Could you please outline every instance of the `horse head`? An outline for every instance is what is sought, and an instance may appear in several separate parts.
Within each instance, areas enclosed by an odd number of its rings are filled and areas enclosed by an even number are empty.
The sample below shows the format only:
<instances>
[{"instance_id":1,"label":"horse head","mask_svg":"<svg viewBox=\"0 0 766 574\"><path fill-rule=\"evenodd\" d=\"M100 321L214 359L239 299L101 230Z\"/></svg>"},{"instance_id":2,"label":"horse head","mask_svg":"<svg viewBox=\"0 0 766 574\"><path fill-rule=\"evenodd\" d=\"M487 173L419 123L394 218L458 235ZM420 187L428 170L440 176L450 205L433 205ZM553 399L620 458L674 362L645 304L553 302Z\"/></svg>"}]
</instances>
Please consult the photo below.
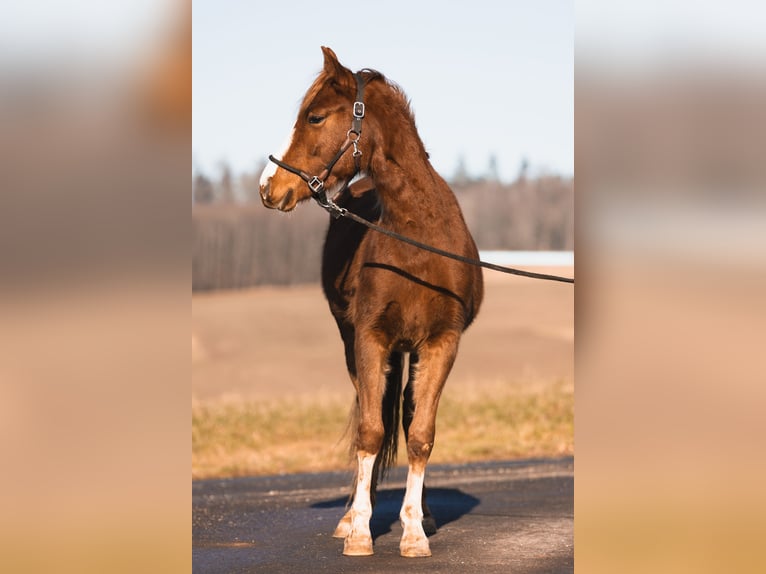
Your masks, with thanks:
<instances>
[{"instance_id":1,"label":"horse head","mask_svg":"<svg viewBox=\"0 0 766 574\"><path fill-rule=\"evenodd\" d=\"M324 191L336 190L364 167L361 150L357 144L361 136L361 118L364 114L363 106L355 105L358 87L357 77L340 63L331 48L323 47L324 67L304 97L291 136L281 157L276 158L281 164L271 163L263 171L260 181L260 194L264 205L269 208L290 211L300 202L310 198L320 184ZM315 185L309 184L313 176Z\"/></svg>"}]
</instances>

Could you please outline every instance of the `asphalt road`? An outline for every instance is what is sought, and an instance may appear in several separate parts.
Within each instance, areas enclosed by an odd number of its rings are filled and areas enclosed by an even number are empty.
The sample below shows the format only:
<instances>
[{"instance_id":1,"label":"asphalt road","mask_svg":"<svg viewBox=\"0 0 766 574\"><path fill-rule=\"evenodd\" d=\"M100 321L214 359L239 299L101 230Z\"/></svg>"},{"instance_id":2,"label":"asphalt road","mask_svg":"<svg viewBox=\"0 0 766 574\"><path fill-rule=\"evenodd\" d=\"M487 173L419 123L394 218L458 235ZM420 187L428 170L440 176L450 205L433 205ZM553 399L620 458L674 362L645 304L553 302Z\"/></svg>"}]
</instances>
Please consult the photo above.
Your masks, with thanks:
<instances>
[{"instance_id":1,"label":"asphalt road","mask_svg":"<svg viewBox=\"0 0 766 574\"><path fill-rule=\"evenodd\" d=\"M573 458L454 465L432 465L427 471L428 502L440 530L430 538L432 558L402 558L398 548L401 531L398 515L403 496L406 468L396 468L380 486L371 524L375 555L367 557L346 557L342 555L343 540L332 538L334 527L343 514L351 479L350 473L328 473L195 481L193 485L193 573L357 573L446 572L475 573L573 573Z\"/></svg>"}]
</instances>

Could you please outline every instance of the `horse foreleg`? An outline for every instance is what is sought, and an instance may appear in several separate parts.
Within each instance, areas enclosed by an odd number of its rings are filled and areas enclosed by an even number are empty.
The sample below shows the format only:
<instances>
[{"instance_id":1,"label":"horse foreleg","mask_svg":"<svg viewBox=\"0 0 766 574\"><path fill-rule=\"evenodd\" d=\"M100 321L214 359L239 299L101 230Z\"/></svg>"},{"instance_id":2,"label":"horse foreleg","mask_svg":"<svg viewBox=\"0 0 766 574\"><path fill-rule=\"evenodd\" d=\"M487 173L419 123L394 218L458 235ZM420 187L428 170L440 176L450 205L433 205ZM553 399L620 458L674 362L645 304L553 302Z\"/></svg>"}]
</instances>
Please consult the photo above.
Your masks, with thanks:
<instances>
[{"instance_id":1,"label":"horse foreleg","mask_svg":"<svg viewBox=\"0 0 766 574\"><path fill-rule=\"evenodd\" d=\"M350 556L361 556L373 554L372 538L369 525L372 513L372 508L370 491L372 479L372 472L376 455L359 451L358 456L358 472L357 481L353 504L348 513L350 526L344 542L343 554Z\"/></svg>"},{"instance_id":2,"label":"horse foreleg","mask_svg":"<svg viewBox=\"0 0 766 574\"><path fill-rule=\"evenodd\" d=\"M400 515L403 532L400 544L400 555L407 557L423 557L431 555L430 546L423 527L422 495L425 471L425 462L418 464L410 461L404 500Z\"/></svg>"},{"instance_id":3,"label":"horse foreleg","mask_svg":"<svg viewBox=\"0 0 766 574\"><path fill-rule=\"evenodd\" d=\"M352 507L336 530L345 530L344 521L351 524L344 542L343 555L356 556L369 555L373 554L373 543L369 524L372 513L372 496L374 464L383 443L384 431L382 415L382 400L386 385L385 370L385 354L382 348L373 341L364 341L360 339L356 341L356 353L358 370L357 391L360 409L356 440L358 470Z\"/></svg>"},{"instance_id":4,"label":"horse foreleg","mask_svg":"<svg viewBox=\"0 0 766 574\"><path fill-rule=\"evenodd\" d=\"M407 435L407 446L409 467L405 494L400 516L403 532L400 544L400 555L407 557L423 557L431 555L429 542L424 529L424 481L426 465L434 444L436 413L441 392L456 355L458 336L448 334L426 344L419 351L419 359L414 378L410 383L414 408ZM430 520L426 521L426 526L430 526L433 519L428 512Z\"/></svg>"}]
</instances>

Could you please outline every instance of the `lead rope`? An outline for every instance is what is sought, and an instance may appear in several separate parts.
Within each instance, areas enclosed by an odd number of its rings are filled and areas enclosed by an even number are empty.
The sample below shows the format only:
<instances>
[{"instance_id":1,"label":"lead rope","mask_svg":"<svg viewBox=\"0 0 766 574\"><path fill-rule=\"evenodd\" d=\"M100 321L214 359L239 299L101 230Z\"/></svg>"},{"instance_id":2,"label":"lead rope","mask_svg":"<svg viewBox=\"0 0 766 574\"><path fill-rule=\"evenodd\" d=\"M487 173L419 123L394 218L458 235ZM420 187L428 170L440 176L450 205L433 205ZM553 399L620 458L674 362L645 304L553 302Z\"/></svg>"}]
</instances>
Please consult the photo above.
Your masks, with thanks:
<instances>
[{"instance_id":1,"label":"lead rope","mask_svg":"<svg viewBox=\"0 0 766 574\"><path fill-rule=\"evenodd\" d=\"M427 251L471 265L483 267L505 273L539 279L555 281L574 284L574 279L555 275L527 271L498 265L452 253L418 241L377 225L337 205L330 198L325 198L325 202L321 202L316 198L318 204L331 214L333 218L343 217L352 220L380 233Z\"/></svg>"}]
</instances>

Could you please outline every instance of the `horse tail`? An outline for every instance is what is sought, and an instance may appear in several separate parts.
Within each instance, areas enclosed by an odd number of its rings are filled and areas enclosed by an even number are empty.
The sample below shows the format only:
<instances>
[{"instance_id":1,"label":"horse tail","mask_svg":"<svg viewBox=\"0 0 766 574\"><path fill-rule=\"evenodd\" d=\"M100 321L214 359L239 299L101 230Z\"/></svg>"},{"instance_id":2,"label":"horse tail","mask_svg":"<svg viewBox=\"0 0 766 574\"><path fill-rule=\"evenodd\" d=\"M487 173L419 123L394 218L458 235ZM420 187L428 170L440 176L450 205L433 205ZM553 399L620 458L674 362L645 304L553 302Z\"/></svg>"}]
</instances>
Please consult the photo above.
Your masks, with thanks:
<instances>
[{"instance_id":1,"label":"horse tail","mask_svg":"<svg viewBox=\"0 0 766 574\"><path fill-rule=\"evenodd\" d=\"M374 466L373 478L374 482L379 477L384 478L389 469L396 465L401 414L404 361L403 353L394 351L389 358L386 376L386 388L382 403L382 411L384 430L384 436L382 445Z\"/></svg>"}]
</instances>

